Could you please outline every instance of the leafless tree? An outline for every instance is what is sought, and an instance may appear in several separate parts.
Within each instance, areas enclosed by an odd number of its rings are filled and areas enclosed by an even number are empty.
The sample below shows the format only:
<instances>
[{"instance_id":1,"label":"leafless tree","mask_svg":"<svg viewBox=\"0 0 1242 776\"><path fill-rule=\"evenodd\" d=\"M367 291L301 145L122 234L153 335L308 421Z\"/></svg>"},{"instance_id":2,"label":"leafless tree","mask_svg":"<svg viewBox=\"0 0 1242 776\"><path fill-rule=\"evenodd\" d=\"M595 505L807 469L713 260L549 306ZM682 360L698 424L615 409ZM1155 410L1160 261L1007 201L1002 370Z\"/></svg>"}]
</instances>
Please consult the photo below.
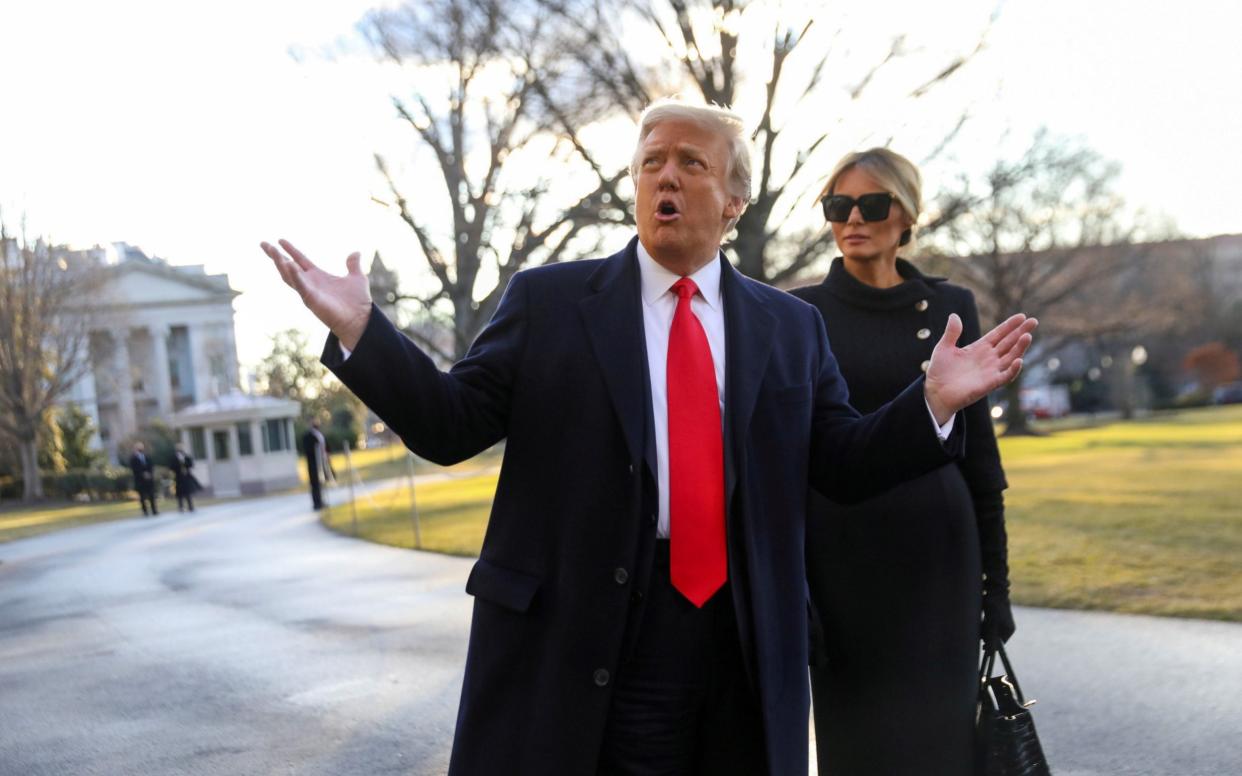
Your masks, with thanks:
<instances>
[{"instance_id":1,"label":"leafless tree","mask_svg":"<svg viewBox=\"0 0 1242 776\"><path fill-rule=\"evenodd\" d=\"M503 4L498 0L408 0L403 5L369 14L359 28L384 60L411 72L411 95L393 95L393 107L436 166L423 165L415 177L403 176L392 154L376 154L376 164L388 188L385 200L408 226L436 284L433 290L420 296L401 290L393 301L414 302L417 324L406 331L444 362L460 357L492 314L510 277L521 267L597 254L619 227L633 226L627 164L591 136L591 128L616 117L634 119L656 96L695 91L710 103L754 107L755 183L751 203L729 246L743 273L772 283L787 282L824 254L832 237L826 229L806 225L816 191L833 160L826 155L842 151L825 142L833 128L868 95L885 67L921 52L901 36L863 72L844 75L842 54L812 20L827 7L803 12L799 20L785 18L766 0L529 0ZM929 70L893 88L914 105L961 69L981 47L986 24L977 47L929 64ZM441 320L453 333L451 349L427 333L427 318ZM739 49L754 44L763 50L761 71L753 78L754 60L740 58ZM946 129L945 145L961 124Z\"/></svg>"},{"instance_id":2,"label":"leafless tree","mask_svg":"<svg viewBox=\"0 0 1242 776\"><path fill-rule=\"evenodd\" d=\"M29 241L24 234L12 238L0 221L0 435L18 449L24 483L23 501L34 501L43 496L38 460L38 434L45 427L48 413L90 366L87 319L75 306L88 297L97 280L95 274L86 268L71 268L48 241Z\"/></svg>"},{"instance_id":3,"label":"leafless tree","mask_svg":"<svg viewBox=\"0 0 1242 776\"><path fill-rule=\"evenodd\" d=\"M975 290L985 327L1017 311L1040 318L1040 351L1053 352L1069 341L1119 342L1147 330L1165 329L1185 319L1183 303L1194 295L1195 282L1188 269L1166 263L1158 243L1143 240L1168 235L1150 232L1142 217L1129 213L1115 187L1119 166L1075 141L1057 139L1042 130L1017 161L998 160L977 183L964 176L956 190L945 194L962 210L938 235L924 243L930 267ZM1024 433L1029 429L1019 403L1022 375L1006 387L1008 433Z\"/></svg>"},{"instance_id":4,"label":"leafless tree","mask_svg":"<svg viewBox=\"0 0 1242 776\"><path fill-rule=\"evenodd\" d=\"M414 179L401 177L388 156L376 154L375 161L391 195L391 205L410 229L438 287L431 293L411 299L433 316L447 306L454 338L451 350L415 329L408 331L435 355L450 361L460 357L491 316L510 277L521 267L575 258L574 243L586 227L603 223L632 223L617 186L626 172L597 170L595 183L566 195L566 170L581 160L578 139L561 137L550 131L554 118L539 97L553 91L566 96L582 85L565 72L572 62L558 19L537 13L537 7L491 0L411 0L397 7L373 12L360 25L366 37L386 61L409 70L414 87L410 96L393 95L394 109L435 163L434 171L422 166ZM437 230L447 201L450 230Z\"/></svg>"},{"instance_id":5,"label":"leafless tree","mask_svg":"<svg viewBox=\"0 0 1242 776\"><path fill-rule=\"evenodd\" d=\"M830 2L815 3L793 15L768 0L537 0L553 15L561 17L579 38L573 49L581 77L593 79L597 86L588 102L575 98L573 106L551 95L562 133L572 137L580 135L581 122L600 114L600 99L633 116L654 98L674 92L697 93L707 101L753 114L754 184L750 205L738 223L730 247L742 273L774 284L787 283L823 255L831 245L832 233L797 216L810 209L835 156L845 150L828 141L833 132L885 80L886 99L896 97L915 110L921 100L957 73L980 51L996 13L983 24L977 45L928 65L929 69L894 86L894 80L876 78L892 64L920 53L906 36L897 36L863 71L844 67L844 46L837 46L840 30L829 30L816 19L832 18ZM939 154L966 121L963 113L930 155ZM924 231L934 231L961 210L948 206ZM757 57L743 57L743 50L761 50Z\"/></svg>"}]
</instances>

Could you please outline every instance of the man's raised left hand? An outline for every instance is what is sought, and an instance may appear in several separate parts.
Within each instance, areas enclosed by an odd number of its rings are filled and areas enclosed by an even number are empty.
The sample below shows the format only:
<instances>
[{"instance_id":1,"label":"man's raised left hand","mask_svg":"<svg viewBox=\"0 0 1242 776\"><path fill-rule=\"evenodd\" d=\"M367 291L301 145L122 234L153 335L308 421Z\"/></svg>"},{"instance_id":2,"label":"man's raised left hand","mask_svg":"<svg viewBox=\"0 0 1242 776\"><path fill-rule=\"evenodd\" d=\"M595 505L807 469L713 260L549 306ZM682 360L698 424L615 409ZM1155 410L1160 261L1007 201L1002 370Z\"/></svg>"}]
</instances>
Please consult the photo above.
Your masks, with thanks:
<instances>
[{"instance_id":1,"label":"man's raised left hand","mask_svg":"<svg viewBox=\"0 0 1242 776\"><path fill-rule=\"evenodd\" d=\"M1022 368L1022 358L1032 342L1032 333L1038 324L1037 320L1021 314L1013 315L970 345L960 348L956 344L962 330L962 321L955 313L949 318L943 335L934 350L926 373L925 394L928 405L938 423L943 426L954 414L1014 379Z\"/></svg>"}]
</instances>

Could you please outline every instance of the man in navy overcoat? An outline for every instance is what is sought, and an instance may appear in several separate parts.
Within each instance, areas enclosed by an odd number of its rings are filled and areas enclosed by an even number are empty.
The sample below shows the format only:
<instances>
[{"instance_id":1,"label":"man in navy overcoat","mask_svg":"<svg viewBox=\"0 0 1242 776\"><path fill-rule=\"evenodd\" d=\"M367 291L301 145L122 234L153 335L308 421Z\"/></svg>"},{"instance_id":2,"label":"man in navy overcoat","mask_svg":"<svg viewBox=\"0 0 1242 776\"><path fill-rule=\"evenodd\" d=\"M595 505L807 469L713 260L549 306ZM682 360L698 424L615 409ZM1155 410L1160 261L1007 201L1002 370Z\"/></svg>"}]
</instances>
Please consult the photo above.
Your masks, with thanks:
<instances>
[{"instance_id":1,"label":"man in navy overcoat","mask_svg":"<svg viewBox=\"0 0 1242 776\"><path fill-rule=\"evenodd\" d=\"M961 322L951 323L925 376L882 410L862 418L853 410L816 309L733 270L718 247L746 206L751 168L742 125L736 115L720 109L664 101L644 113L635 163L637 238L611 257L532 268L514 275L492 320L462 361L444 373L372 305L357 253L349 256L344 277L322 271L288 242L263 246L284 278L332 332L322 359L415 453L444 465L461 461L504 439L506 448L486 537L466 587L476 601L450 769L453 776L586 776L593 774L805 774L808 769L807 604L803 549L807 486L841 501L861 499L951 460L961 442L952 415L1017 374L1035 322L1017 315L967 348L955 348ZM668 478L674 363L663 360L684 301L691 308L717 377L727 580L704 604L689 602L670 581ZM691 297L670 297L670 283L691 277Z\"/></svg>"}]
</instances>

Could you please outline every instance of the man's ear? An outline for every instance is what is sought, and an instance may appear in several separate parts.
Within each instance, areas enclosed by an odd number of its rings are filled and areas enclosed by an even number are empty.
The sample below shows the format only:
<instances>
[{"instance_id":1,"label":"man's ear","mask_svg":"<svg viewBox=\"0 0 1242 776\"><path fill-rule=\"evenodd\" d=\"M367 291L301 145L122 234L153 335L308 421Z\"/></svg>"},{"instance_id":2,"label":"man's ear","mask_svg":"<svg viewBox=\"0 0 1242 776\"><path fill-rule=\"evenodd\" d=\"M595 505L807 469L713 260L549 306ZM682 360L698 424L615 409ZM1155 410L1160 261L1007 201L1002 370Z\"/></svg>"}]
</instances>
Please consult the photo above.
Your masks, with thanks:
<instances>
[{"instance_id":1,"label":"man's ear","mask_svg":"<svg viewBox=\"0 0 1242 776\"><path fill-rule=\"evenodd\" d=\"M739 217L745 208L746 202L744 198L736 196L731 196L726 204L723 215L727 219L733 219Z\"/></svg>"}]
</instances>

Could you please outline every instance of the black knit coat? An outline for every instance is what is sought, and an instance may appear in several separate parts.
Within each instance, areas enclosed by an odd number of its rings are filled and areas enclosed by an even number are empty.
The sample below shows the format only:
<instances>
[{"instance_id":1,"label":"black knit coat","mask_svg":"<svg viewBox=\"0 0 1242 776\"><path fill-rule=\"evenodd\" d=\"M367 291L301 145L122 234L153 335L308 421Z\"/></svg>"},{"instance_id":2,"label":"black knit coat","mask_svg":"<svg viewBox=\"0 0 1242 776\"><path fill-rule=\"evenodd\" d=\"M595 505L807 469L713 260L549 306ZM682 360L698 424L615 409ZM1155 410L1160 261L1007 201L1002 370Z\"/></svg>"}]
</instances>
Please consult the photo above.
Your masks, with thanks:
<instances>
[{"instance_id":1,"label":"black knit coat","mask_svg":"<svg viewBox=\"0 0 1242 776\"><path fill-rule=\"evenodd\" d=\"M982 588L1007 607L1008 576L1002 493L1006 486L986 398L957 415L966 433L965 457L862 504L842 507L812 493L807 541L808 579L817 624L812 652L812 678L818 758L821 776L970 775L971 771ZM864 414L884 405L923 372L952 312L965 323L960 345L981 336L976 306L971 291L923 274L905 260L897 260L903 283L888 289L876 289L852 277L838 257L823 283L791 292L819 309L826 323L830 343L849 388L851 403Z\"/></svg>"}]
</instances>

